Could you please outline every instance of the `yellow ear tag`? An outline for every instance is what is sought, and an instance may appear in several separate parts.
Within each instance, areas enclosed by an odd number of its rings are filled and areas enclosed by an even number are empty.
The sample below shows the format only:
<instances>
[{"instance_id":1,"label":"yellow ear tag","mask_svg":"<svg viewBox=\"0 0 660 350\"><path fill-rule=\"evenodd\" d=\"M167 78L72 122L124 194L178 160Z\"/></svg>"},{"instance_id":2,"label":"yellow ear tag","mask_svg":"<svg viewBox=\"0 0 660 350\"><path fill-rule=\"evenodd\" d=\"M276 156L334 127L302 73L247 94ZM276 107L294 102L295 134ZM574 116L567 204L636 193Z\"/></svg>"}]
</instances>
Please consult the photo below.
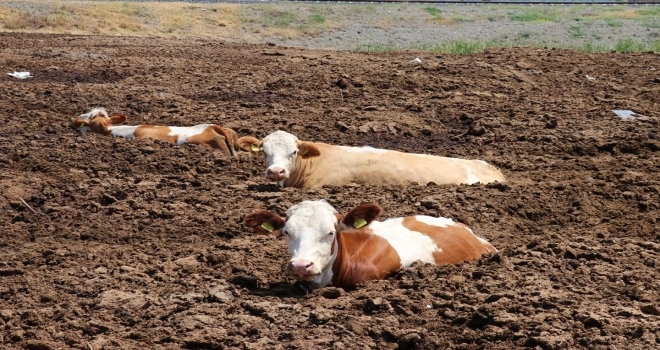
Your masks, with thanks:
<instances>
[{"instance_id":1,"label":"yellow ear tag","mask_svg":"<svg viewBox=\"0 0 660 350\"><path fill-rule=\"evenodd\" d=\"M306 155L308 153L308 149L305 148L301 153L301 155Z\"/></svg>"},{"instance_id":2,"label":"yellow ear tag","mask_svg":"<svg viewBox=\"0 0 660 350\"><path fill-rule=\"evenodd\" d=\"M251 151L254 152L259 152L259 147L256 145L252 144L251 147Z\"/></svg>"},{"instance_id":3,"label":"yellow ear tag","mask_svg":"<svg viewBox=\"0 0 660 350\"><path fill-rule=\"evenodd\" d=\"M261 227L265 229L266 231L271 232L274 230L274 226L271 224L267 222L263 222L265 223L262 223Z\"/></svg>"},{"instance_id":4,"label":"yellow ear tag","mask_svg":"<svg viewBox=\"0 0 660 350\"><path fill-rule=\"evenodd\" d=\"M359 218L354 221L353 226L357 229L358 229L366 225L367 225L367 221L365 219Z\"/></svg>"},{"instance_id":5,"label":"yellow ear tag","mask_svg":"<svg viewBox=\"0 0 660 350\"><path fill-rule=\"evenodd\" d=\"M85 127L85 124L80 124L78 128L81 129Z\"/></svg>"}]
</instances>

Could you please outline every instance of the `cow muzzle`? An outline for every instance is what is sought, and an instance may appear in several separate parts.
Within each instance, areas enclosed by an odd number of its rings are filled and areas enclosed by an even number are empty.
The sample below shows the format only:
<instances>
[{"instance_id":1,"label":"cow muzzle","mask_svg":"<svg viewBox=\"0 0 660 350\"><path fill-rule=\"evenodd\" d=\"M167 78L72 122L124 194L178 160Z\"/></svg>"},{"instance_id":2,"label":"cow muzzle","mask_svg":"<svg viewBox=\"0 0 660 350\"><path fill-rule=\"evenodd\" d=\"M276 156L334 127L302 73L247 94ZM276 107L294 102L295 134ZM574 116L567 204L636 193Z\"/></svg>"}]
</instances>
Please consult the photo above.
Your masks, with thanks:
<instances>
[{"instance_id":1,"label":"cow muzzle","mask_svg":"<svg viewBox=\"0 0 660 350\"><path fill-rule=\"evenodd\" d=\"M286 173L285 169L278 167L272 167L267 169L266 174L266 178L272 180L276 181L280 181L286 179Z\"/></svg>"},{"instance_id":2,"label":"cow muzzle","mask_svg":"<svg viewBox=\"0 0 660 350\"><path fill-rule=\"evenodd\" d=\"M312 271L315 266L313 262L307 261L294 261L289 263L288 268L289 272L293 275L298 279L307 279L313 276Z\"/></svg>"}]
</instances>

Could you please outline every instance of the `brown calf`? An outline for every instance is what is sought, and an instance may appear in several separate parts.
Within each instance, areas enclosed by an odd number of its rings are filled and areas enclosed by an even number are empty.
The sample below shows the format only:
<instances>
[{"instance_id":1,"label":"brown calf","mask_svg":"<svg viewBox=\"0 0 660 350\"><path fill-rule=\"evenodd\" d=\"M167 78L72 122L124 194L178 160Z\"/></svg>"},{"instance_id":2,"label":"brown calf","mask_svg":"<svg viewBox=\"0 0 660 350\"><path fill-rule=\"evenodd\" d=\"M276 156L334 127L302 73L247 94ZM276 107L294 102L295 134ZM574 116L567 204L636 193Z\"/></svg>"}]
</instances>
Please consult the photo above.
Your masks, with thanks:
<instances>
[{"instance_id":1,"label":"brown calf","mask_svg":"<svg viewBox=\"0 0 660 350\"><path fill-rule=\"evenodd\" d=\"M233 130L213 124L202 124L189 127L163 126L142 125L130 126L119 125L126 121L126 116L119 114L110 117L104 108L96 108L87 113L71 120L71 126L84 132L92 132L104 135L110 135L134 139L160 139L169 141L180 145L185 143L202 145L211 148L218 149L226 155L235 156L239 149L237 133Z\"/></svg>"}]
</instances>

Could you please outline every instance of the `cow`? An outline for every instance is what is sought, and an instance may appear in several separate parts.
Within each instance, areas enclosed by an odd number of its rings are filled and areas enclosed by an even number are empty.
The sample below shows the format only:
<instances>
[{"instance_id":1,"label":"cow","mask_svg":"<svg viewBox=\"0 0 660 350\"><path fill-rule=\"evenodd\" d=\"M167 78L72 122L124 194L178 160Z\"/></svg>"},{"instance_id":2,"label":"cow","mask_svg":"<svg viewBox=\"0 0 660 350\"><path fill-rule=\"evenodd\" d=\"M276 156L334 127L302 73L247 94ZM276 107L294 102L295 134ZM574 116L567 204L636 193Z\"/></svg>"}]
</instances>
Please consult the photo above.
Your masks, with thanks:
<instances>
[{"instance_id":1,"label":"cow","mask_svg":"<svg viewBox=\"0 0 660 350\"><path fill-rule=\"evenodd\" d=\"M267 169L264 176L269 180L276 181L283 187L312 188L327 185L343 185L353 182L361 184L392 184L405 185L414 182L425 184L432 182L436 184L467 184L499 182L504 183L506 178L498 169L482 160L469 160L422 154L405 153L392 150L378 149L370 147L357 147L337 146L321 143L299 141L296 136L281 130L270 134L262 140L249 136L239 138L239 145L242 149L256 154L260 152L264 153Z\"/></svg>"},{"instance_id":2,"label":"cow","mask_svg":"<svg viewBox=\"0 0 660 350\"><path fill-rule=\"evenodd\" d=\"M189 127L143 125L127 126L122 125L128 118L120 113L109 117L105 108L99 107L72 119L70 126L84 132L92 132L104 135L110 135L134 139L159 139L166 140L179 145L186 143L191 144L197 144L212 148L218 149L226 155L235 156L239 149L237 133L233 130L213 124L202 124Z\"/></svg>"},{"instance_id":3,"label":"cow","mask_svg":"<svg viewBox=\"0 0 660 350\"><path fill-rule=\"evenodd\" d=\"M380 280L418 260L438 265L456 263L477 259L487 253L498 252L491 244L475 235L470 228L449 218L424 216L412 216L376 221L382 210L376 203L362 203L345 215L340 215L327 201L304 201L288 209L284 218L264 209L248 215L244 219L244 224L259 234L276 237L284 236L291 257L286 270L301 283L302 288L319 288L330 286L349 288L368 280Z\"/></svg>"}]
</instances>

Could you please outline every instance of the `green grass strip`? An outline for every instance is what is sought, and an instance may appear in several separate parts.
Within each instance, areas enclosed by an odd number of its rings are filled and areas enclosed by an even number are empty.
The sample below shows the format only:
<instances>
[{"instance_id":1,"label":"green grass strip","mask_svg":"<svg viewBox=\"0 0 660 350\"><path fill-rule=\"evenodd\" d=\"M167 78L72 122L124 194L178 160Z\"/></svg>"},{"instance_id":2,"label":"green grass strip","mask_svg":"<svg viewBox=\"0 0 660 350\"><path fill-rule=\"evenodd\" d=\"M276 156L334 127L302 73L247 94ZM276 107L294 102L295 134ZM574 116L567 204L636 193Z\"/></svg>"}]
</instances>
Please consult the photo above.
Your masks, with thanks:
<instances>
[{"instance_id":1,"label":"green grass strip","mask_svg":"<svg viewBox=\"0 0 660 350\"><path fill-rule=\"evenodd\" d=\"M532 42L518 41L505 42L501 41L475 41L459 40L435 44L406 44L402 45L384 44L366 44L360 45L353 50L357 52L391 52L413 50L432 52L458 54L468 54L477 53L489 48L533 47L542 48L572 49L579 52L589 53L602 52L653 52L660 53L660 41L650 42L641 42L629 39L621 39L614 45L595 44L590 42L575 45L571 44L567 45L556 45L540 44Z\"/></svg>"}]
</instances>

